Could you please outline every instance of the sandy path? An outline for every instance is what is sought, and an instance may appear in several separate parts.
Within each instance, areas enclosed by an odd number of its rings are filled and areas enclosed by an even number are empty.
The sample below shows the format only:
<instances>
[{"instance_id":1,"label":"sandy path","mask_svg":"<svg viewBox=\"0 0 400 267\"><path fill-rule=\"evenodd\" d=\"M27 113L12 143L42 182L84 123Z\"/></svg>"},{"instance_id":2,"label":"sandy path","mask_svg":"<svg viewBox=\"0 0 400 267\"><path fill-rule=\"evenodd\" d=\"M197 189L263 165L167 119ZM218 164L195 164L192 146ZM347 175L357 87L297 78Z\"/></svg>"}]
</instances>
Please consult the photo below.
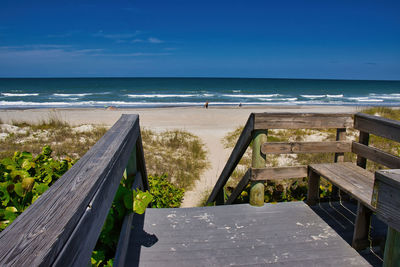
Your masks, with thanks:
<instances>
[{"instance_id":1,"label":"sandy path","mask_svg":"<svg viewBox=\"0 0 400 267\"><path fill-rule=\"evenodd\" d=\"M332 113L337 112L353 112L358 110L358 107L345 106L341 107L335 106L308 106L304 107L285 107L251 108L209 108L208 110L200 108L169 108L147 109L119 109L115 111L109 111L102 109L57 109L56 115L73 125L92 124L113 125L122 114L139 114L140 118L140 125L149 129L160 131L168 129L181 129L186 130L200 137L207 148L208 152L208 157L211 164L196 183L193 190L186 192L182 206L187 207L196 206L208 190L211 190L219 176L230 154L230 150L224 149L221 140L228 132L234 130L237 126L244 125L248 117L251 112L328 112ZM35 109L33 110L0 110L0 119L5 122L16 121L23 121L36 122L48 118L50 113L55 112L48 109Z\"/></svg>"}]
</instances>

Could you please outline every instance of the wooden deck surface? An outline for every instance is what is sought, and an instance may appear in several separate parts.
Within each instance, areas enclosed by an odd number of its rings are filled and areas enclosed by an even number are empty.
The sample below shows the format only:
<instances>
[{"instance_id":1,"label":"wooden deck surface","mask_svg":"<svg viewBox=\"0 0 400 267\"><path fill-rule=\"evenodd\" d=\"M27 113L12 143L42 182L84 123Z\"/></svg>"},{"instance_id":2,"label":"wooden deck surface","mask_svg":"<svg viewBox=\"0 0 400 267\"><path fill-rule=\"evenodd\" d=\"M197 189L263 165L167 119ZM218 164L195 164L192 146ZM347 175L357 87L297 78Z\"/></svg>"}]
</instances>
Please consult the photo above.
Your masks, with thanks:
<instances>
[{"instance_id":1,"label":"wooden deck surface","mask_svg":"<svg viewBox=\"0 0 400 267\"><path fill-rule=\"evenodd\" d=\"M292 202L290 203L267 204L262 207L253 207L246 204L210 207L171 209L148 209L145 215L135 216L125 266L195 266L262 265L297 266L370 266L368 262L363 258L324 221L309 207L304 202Z\"/></svg>"}]
</instances>

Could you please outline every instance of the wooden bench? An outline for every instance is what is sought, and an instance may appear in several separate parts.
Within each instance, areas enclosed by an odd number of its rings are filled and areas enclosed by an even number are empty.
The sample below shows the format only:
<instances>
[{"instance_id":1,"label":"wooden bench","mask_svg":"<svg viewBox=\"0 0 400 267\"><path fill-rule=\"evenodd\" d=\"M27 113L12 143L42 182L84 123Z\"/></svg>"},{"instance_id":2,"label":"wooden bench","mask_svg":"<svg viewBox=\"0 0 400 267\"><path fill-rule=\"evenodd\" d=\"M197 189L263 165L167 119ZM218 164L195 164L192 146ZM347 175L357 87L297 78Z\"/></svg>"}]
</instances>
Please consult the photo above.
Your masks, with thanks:
<instances>
[{"instance_id":1,"label":"wooden bench","mask_svg":"<svg viewBox=\"0 0 400 267\"><path fill-rule=\"evenodd\" d=\"M308 189L307 204L314 205L317 203L319 196L319 187L320 177L324 178L358 201L358 208L355 225L352 246L356 249L363 249L369 245L368 236L371 214L376 211L374 207L371 203L374 184L374 174L366 170L366 160L368 159L390 168L400 168L400 157L392 155L379 149L368 146L369 140L369 134L372 134L400 142L400 122L370 115L358 113L354 118L354 128L360 131L359 142L353 142L351 151L357 155L357 165L349 162L343 163L310 164L308 167Z\"/></svg>"}]
</instances>

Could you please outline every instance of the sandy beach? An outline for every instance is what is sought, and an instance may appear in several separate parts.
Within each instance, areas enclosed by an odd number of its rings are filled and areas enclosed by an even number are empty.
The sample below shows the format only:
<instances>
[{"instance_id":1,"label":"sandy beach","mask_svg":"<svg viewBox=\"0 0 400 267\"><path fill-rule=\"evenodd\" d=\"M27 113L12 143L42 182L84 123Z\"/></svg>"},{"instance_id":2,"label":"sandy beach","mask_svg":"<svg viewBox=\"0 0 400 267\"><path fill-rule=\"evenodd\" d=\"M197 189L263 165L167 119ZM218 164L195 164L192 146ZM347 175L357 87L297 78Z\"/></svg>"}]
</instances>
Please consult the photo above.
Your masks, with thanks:
<instances>
[{"instance_id":1,"label":"sandy beach","mask_svg":"<svg viewBox=\"0 0 400 267\"><path fill-rule=\"evenodd\" d=\"M87 108L83 109L48 109L0 110L0 119L6 123L13 121L27 121L32 123L47 119L51 113L55 113L59 118L64 120L73 125L96 124L110 126L114 124L122 114L139 114L141 127L157 131L161 131L169 129L181 129L186 130L200 137L207 148L208 154L208 158L211 164L209 168L202 174L201 179L197 181L192 191L186 192L184 201L182 205L184 207L196 206L201 198L207 190L211 190L219 176L230 154L230 150L224 149L221 140L226 134L239 126L244 125L251 112L323 112L328 113L341 112L343 113L360 111L361 107L351 106L285 106L275 107L219 107L217 108L211 107L207 109L195 107L175 108L123 109L112 110Z\"/></svg>"}]
</instances>

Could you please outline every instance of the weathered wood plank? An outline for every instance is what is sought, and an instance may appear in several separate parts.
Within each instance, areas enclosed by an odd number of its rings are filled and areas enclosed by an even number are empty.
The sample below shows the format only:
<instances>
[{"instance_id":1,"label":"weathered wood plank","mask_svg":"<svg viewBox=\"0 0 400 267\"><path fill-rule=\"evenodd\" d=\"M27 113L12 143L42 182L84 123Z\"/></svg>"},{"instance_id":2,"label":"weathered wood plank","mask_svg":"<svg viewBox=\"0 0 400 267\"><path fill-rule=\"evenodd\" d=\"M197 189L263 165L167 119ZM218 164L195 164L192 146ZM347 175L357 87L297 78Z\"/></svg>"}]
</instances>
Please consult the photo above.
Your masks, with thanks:
<instances>
[{"instance_id":1,"label":"weathered wood plank","mask_svg":"<svg viewBox=\"0 0 400 267\"><path fill-rule=\"evenodd\" d=\"M307 177L307 166L291 166L289 167L284 167L262 168L252 168L251 175L251 180L256 181L274 180L281 179L296 178L300 178Z\"/></svg>"},{"instance_id":2,"label":"weathered wood plank","mask_svg":"<svg viewBox=\"0 0 400 267\"><path fill-rule=\"evenodd\" d=\"M342 163L335 163L317 164L313 164L309 165L309 169L314 172L331 182L333 184L337 186L346 193L360 201L364 205L373 211L376 209L371 205L372 194L374 181L374 175L370 172L349 162L344 162Z\"/></svg>"},{"instance_id":3,"label":"weathered wood plank","mask_svg":"<svg viewBox=\"0 0 400 267\"><path fill-rule=\"evenodd\" d=\"M318 128L347 128L353 126L353 120L351 114L336 114L314 113L255 113L255 124L254 129L295 129Z\"/></svg>"},{"instance_id":4,"label":"weathered wood plank","mask_svg":"<svg viewBox=\"0 0 400 267\"><path fill-rule=\"evenodd\" d=\"M249 182L251 177L251 169L249 169L245 174L237 185L233 192L231 194L228 199L225 203L225 205L229 205L233 203L242 192Z\"/></svg>"},{"instance_id":5,"label":"weathered wood plank","mask_svg":"<svg viewBox=\"0 0 400 267\"><path fill-rule=\"evenodd\" d=\"M365 132L376 135L396 141L400 143L400 122L398 121L376 116L374 116L362 113L357 113L354 117L354 128L359 130Z\"/></svg>"},{"instance_id":6,"label":"weathered wood plank","mask_svg":"<svg viewBox=\"0 0 400 267\"><path fill-rule=\"evenodd\" d=\"M400 233L400 209L399 211L400 203L400 170L398 169L396 170L383 170L375 172L375 183L374 190L378 190L377 197L377 206L376 206L378 218L379 218L386 223L391 227Z\"/></svg>"},{"instance_id":7,"label":"weathered wood plank","mask_svg":"<svg viewBox=\"0 0 400 267\"><path fill-rule=\"evenodd\" d=\"M236 266L240 265L245 266L257 265L264 266L269 264L283 266L358 266L369 266L369 264L303 202L292 202L289 203L266 204L262 207L255 207L245 204L185 209L148 209L143 219L133 226L134 237L131 241L126 266Z\"/></svg>"},{"instance_id":8,"label":"weathered wood plank","mask_svg":"<svg viewBox=\"0 0 400 267\"><path fill-rule=\"evenodd\" d=\"M368 159L380 164L381 164L389 168L393 168L395 169L400 168L400 157L391 154L376 148L361 144L357 142L353 142L352 145L352 152L360 156L360 157Z\"/></svg>"},{"instance_id":9,"label":"weathered wood plank","mask_svg":"<svg viewBox=\"0 0 400 267\"><path fill-rule=\"evenodd\" d=\"M310 153L315 153L338 152L351 152L351 142L341 141L328 141L326 142L274 142L264 143L261 148L261 151L265 154L289 154Z\"/></svg>"},{"instance_id":10,"label":"weathered wood plank","mask_svg":"<svg viewBox=\"0 0 400 267\"><path fill-rule=\"evenodd\" d=\"M52 265L57 258L66 260L63 264L72 264L83 265L87 264L111 203L138 134L138 115L123 115L120 119L84 156L47 191L36 201L9 226L0 235L0 265L32 266L45 265Z\"/></svg>"},{"instance_id":11,"label":"weathered wood plank","mask_svg":"<svg viewBox=\"0 0 400 267\"><path fill-rule=\"evenodd\" d=\"M250 143L252 139L252 134L254 127L254 114L251 114L230 156L222 172L211 193L207 201L208 204L214 202L216 199L218 194L221 194L224 186L245 152ZM222 203L216 203L223 205L223 200Z\"/></svg>"}]
</instances>

